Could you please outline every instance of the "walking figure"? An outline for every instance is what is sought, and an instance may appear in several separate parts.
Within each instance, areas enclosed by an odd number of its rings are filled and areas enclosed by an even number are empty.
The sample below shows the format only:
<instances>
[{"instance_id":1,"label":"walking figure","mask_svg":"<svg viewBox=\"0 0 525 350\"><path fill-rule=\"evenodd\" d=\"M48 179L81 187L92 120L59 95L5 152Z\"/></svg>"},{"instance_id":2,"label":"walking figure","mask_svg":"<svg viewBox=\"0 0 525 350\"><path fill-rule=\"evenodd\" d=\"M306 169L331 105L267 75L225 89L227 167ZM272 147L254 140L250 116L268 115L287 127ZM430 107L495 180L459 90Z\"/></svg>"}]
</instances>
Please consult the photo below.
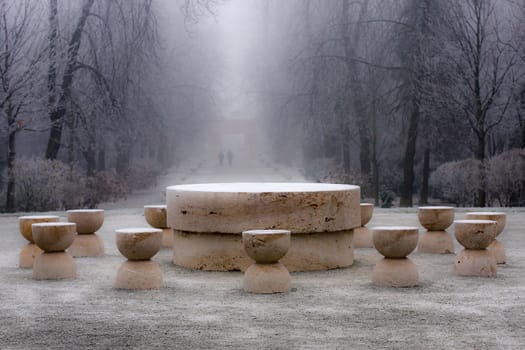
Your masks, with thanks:
<instances>
[{"instance_id":1,"label":"walking figure","mask_svg":"<svg viewBox=\"0 0 525 350\"><path fill-rule=\"evenodd\" d=\"M232 161L233 155L231 150L228 150L227 155L229 167L230 166L232 165Z\"/></svg>"},{"instance_id":2,"label":"walking figure","mask_svg":"<svg viewBox=\"0 0 525 350\"><path fill-rule=\"evenodd\" d=\"M224 155L222 151L221 151L218 156L219 158L219 162L221 167L223 165Z\"/></svg>"}]
</instances>

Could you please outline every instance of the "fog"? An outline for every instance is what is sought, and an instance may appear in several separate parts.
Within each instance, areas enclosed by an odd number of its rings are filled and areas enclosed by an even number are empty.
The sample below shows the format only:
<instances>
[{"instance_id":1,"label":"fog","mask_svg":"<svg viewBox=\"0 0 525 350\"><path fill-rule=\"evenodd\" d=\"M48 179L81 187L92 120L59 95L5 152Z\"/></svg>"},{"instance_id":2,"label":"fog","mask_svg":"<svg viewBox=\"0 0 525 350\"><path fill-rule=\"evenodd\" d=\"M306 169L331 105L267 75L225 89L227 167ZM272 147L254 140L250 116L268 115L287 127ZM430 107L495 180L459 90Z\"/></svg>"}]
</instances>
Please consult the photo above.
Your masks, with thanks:
<instances>
[{"instance_id":1,"label":"fog","mask_svg":"<svg viewBox=\"0 0 525 350\"><path fill-rule=\"evenodd\" d=\"M171 169L196 168L210 172L241 172L248 179L266 169L288 168L300 172L306 181L359 184L363 199L384 207L442 203L460 206L525 206L525 44L524 5L519 2L488 0L330 0L74 0L0 0L0 86L0 211L50 210L77 207L92 207L150 187Z\"/></svg>"}]
</instances>

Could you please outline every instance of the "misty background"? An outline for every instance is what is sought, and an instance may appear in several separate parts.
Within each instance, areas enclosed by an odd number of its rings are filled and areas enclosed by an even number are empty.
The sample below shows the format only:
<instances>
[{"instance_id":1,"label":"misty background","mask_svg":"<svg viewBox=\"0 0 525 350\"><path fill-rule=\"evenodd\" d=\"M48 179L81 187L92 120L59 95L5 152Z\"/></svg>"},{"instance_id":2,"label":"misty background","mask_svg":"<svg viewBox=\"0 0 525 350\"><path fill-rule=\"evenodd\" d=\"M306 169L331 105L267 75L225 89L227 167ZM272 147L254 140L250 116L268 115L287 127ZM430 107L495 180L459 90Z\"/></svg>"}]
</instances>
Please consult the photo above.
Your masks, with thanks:
<instances>
[{"instance_id":1,"label":"misty background","mask_svg":"<svg viewBox=\"0 0 525 350\"><path fill-rule=\"evenodd\" d=\"M307 181L357 184L361 186L363 199L384 207L442 203L464 206L525 206L525 0L293 0L0 0L0 211L37 211L89 207L124 197L135 190L152 186L165 171L197 164L216 170L222 154L225 165L230 150L236 168L248 174L261 166L272 167L282 166L298 169Z\"/></svg>"}]
</instances>

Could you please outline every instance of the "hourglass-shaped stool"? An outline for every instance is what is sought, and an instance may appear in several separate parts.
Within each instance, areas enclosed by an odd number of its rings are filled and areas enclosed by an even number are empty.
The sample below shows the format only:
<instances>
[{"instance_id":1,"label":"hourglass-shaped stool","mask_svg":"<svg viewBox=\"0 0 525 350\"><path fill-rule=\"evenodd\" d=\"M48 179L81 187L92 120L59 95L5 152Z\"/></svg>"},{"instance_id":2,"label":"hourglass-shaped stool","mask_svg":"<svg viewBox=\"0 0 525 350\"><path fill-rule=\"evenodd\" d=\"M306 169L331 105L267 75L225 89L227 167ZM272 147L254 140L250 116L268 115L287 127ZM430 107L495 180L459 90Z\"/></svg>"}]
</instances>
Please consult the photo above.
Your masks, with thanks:
<instances>
[{"instance_id":1,"label":"hourglass-shaped stool","mask_svg":"<svg viewBox=\"0 0 525 350\"><path fill-rule=\"evenodd\" d=\"M503 232L506 224L506 214L502 212L467 212L466 215L466 219L491 220L496 221L496 238ZM493 254L496 260L497 264L506 264L506 254L504 246L499 240L495 239L486 249Z\"/></svg>"},{"instance_id":2,"label":"hourglass-shaped stool","mask_svg":"<svg viewBox=\"0 0 525 350\"><path fill-rule=\"evenodd\" d=\"M290 291L291 279L288 269L278 260L286 255L291 243L291 233L287 230L251 230L242 232L242 240L245 251L256 262L249 266L245 272L243 280L243 289L247 292L265 294L285 292Z\"/></svg>"},{"instance_id":3,"label":"hourglass-shaped stool","mask_svg":"<svg viewBox=\"0 0 525 350\"><path fill-rule=\"evenodd\" d=\"M418 244L418 251L422 253L439 254L454 254L454 242L452 236L445 230L451 226L454 220L454 208L445 206L427 206L418 208L418 219L422 226L428 230L420 236Z\"/></svg>"},{"instance_id":4,"label":"hourglass-shaped stool","mask_svg":"<svg viewBox=\"0 0 525 350\"><path fill-rule=\"evenodd\" d=\"M38 247L45 251L36 257L34 262L32 278L39 280L71 279L76 278L76 265L72 256L64 251L74 242L76 231L76 224L68 222L50 222L46 223L36 223L32 225L33 238Z\"/></svg>"},{"instance_id":5,"label":"hourglass-shaped stool","mask_svg":"<svg viewBox=\"0 0 525 350\"><path fill-rule=\"evenodd\" d=\"M174 243L174 234L172 229L168 226L167 221L167 205L145 205L144 208L144 214L145 218L149 225L155 228L163 230L162 237L162 247L167 248L172 248Z\"/></svg>"},{"instance_id":6,"label":"hourglass-shaped stool","mask_svg":"<svg viewBox=\"0 0 525 350\"><path fill-rule=\"evenodd\" d=\"M465 249L460 252L457 256L454 265L454 271L461 276L470 276L493 277L496 275L496 261L493 254L486 249L496 237L496 222L491 220L455 220L455 236L457 240Z\"/></svg>"},{"instance_id":7,"label":"hourglass-shaped stool","mask_svg":"<svg viewBox=\"0 0 525 350\"><path fill-rule=\"evenodd\" d=\"M51 222L59 222L59 216L53 215L36 215L34 216L23 216L19 217L19 230L23 237L30 242L22 249L19 255L19 268L32 268L35 258L43 252L34 242L32 231L32 223Z\"/></svg>"},{"instance_id":8,"label":"hourglass-shaped stool","mask_svg":"<svg viewBox=\"0 0 525 350\"><path fill-rule=\"evenodd\" d=\"M372 228L374 247L385 257L374 266L372 274L372 280L374 284L378 286L397 287L413 287L419 285L419 276L417 266L407 256L416 248L419 234L417 227L391 226L386 226L382 227L376 227Z\"/></svg>"},{"instance_id":9,"label":"hourglass-shaped stool","mask_svg":"<svg viewBox=\"0 0 525 350\"><path fill-rule=\"evenodd\" d=\"M361 223L361 227L355 228L353 240L354 244L354 248L374 248L373 244L372 233L365 225L372 219L373 213L374 205L370 203L361 203L360 205Z\"/></svg>"},{"instance_id":10,"label":"hourglass-shaped stool","mask_svg":"<svg viewBox=\"0 0 525 350\"><path fill-rule=\"evenodd\" d=\"M78 209L76 210L68 210L67 213L68 221L73 222L77 224L77 234L73 243L68 249L68 252L75 257L95 257L104 255L104 244L102 238L95 233L102 227L104 220L104 210L100 209Z\"/></svg>"},{"instance_id":11,"label":"hourglass-shaped stool","mask_svg":"<svg viewBox=\"0 0 525 350\"><path fill-rule=\"evenodd\" d=\"M116 230L116 241L118 249L128 260L121 265L118 271L114 287L118 289L128 289L133 290L156 289L161 288L163 284L163 275L161 270L159 264L150 260L161 248L162 230L151 228L128 228Z\"/></svg>"}]
</instances>

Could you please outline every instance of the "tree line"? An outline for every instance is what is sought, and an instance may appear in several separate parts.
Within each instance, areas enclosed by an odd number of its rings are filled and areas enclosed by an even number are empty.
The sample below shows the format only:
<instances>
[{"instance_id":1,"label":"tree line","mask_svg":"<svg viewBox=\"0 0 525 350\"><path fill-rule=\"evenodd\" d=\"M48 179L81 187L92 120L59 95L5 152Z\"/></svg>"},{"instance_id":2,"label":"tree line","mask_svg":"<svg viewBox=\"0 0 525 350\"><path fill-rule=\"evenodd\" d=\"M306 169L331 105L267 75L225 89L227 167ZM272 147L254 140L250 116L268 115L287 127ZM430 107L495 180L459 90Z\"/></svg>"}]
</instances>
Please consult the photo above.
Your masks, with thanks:
<instances>
[{"instance_id":1,"label":"tree line","mask_svg":"<svg viewBox=\"0 0 525 350\"><path fill-rule=\"evenodd\" d=\"M476 160L475 182L479 184L470 194L467 204L478 206L497 204L489 188L488 159L516 148L525 149L525 24L525 2L488 0L339 0L335 1L299 0L285 2L267 1L266 11L260 13L273 29L265 32L269 39L264 50L281 52L278 63L268 62L269 66L280 67L284 79L271 83L261 78L259 84L261 91L281 91L264 107L272 119L269 130L277 149L301 147L305 174L312 179L360 183L365 197L374 199L377 205L397 196L402 207L428 203L431 195L440 196L428 186L432 174L441 164L471 158ZM513 174L521 185L519 192L507 205L525 205L525 168ZM518 152L511 153L516 159L505 158L512 162L522 162ZM276 152L276 157L291 157L297 159L297 155Z\"/></svg>"}]
</instances>

